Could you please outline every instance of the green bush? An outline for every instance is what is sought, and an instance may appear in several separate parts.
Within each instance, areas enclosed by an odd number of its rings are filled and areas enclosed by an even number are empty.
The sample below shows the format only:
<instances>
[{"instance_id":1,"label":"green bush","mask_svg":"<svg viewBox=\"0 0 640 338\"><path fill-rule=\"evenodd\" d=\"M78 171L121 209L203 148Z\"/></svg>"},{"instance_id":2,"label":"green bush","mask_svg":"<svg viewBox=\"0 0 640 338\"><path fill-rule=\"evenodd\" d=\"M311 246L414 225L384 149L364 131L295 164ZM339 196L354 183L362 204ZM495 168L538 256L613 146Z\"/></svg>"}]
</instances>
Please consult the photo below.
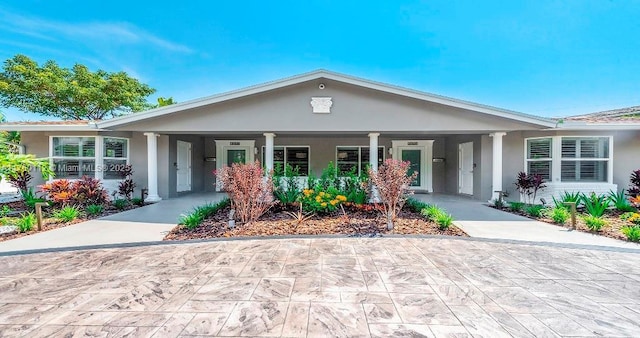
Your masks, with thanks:
<instances>
[{"instance_id":1,"label":"green bush","mask_svg":"<svg viewBox=\"0 0 640 338\"><path fill-rule=\"evenodd\" d=\"M219 202L215 203L210 203L200 206L194 208L190 213L186 214L182 214L179 219L179 224L184 225L188 229L192 230L198 227L208 217L212 216L220 210L226 207L230 204L230 199L224 199Z\"/></svg>"},{"instance_id":2,"label":"green bush","mask_svg":"<svg viewBox=\"0 0 640 338\"><path fill-rule=\"evenodd\" d=\"M23 214L22 214L20 218L17 219L16 225L21 233L27 232L32 230L37 221L35 214L32 212L28 212Z\"/></svg>"},{"instance_id":3,"label":"green bush","mask_svg":"<svg viewBox=\"0 0 640 338\"><path fill-rule=\"evenodd\" d=\"M302 192L301 185L298 180L299 173L299 169L296 165L295 169L287 163L283 170L281 163L276 163L273 173L273 195L284 205L291 204L297 201Z\"/></svg>"},{"instance_id":4,"label":"green bush","mask_svg":"<svg viewBox=\"0 0 640 338\"><path fill-rule=\"evenodd\" d=\"M604 195L596 195L595 193L591 193L589 196L583 195L582 199L583 205L584 203L585 210L589 215L597 217L601 217L609 206L609 199Z\"/></svg>"},{"instance_id":5,"label":"green bush","mask_svg":"<svg viewBox=\"0 0 640 338\"><path fill-rule=\"evenodd\" d=\"M617 192L611 190L608 195L607 198L610 203L614 205L614 206L618 211L625 212L635 211L635 209L629 202L626 195L624 190Z\"/></svg>"},{"instance_id":6,"label":"green bush","mask_svg":"<svg viewBox=\"0 0 640 338\"><path fill-rule=\"evenodd\" d=\"M129 205L129 201L125 199L115 199L113 202L114 207L118 210L123 210Z\"/></svg>"},{"instance_id":7,"label":"green bush","mask_svg":"<svg viewBox=\"0 0 640 338\"><path fill-rule=\"evenodd\" d=\"M405 207L414 212L421 212L422 210L431 206L430 204L423 202L414 198L408 198L406 202L405 203Z\"/></svg>"},{"instance_id":8,"label":"green bush","mask_svg":"<svg viewBox=\"0 0 640 338\"><path fill-rule=\"evenodd\" d=\"M508 202L509 206L509 209L514 212L518 212L522 211L525 205L525 203L521 202Z\"/></svg>"},{"instance_id":9,"label":"green bush","mask_svg":"<svg viewBox=\"0 0 640 338\"><path fill-rule=\"evenodd\" d=\"M587 227L592 231L600 231L605 224L606 226L606 221L603 219L599 217L591 215L588 215L583 217L583 219Z\"/></svg>"},{"instance_id":10,"label":"green bush","mask_svg":"<svg viewBox=\"0 0 640 338\"><path fill-rule=\"evenodd\" d=\"M633 217L637 213L629 211L631 212L626 212L620 215L620 219L626 221Z\"/></svg>"},{"instance_id":11,"label":"green bush","mask_svg":"<svg viewBox=\"0 0 640 338\"><path fill-rule=\"evenodd\" d=\"M7 205L3 205L2 209L0 209L0 218L3 218L9 215L12 211L12 209Z\"/></svg>"},{"instance_id":12,"label":"green bush","mask_svg":"<svg viewBox=\"0 0 640 338\"><path fill-rule=\"evenodd\" d=\"M444 214L445 214L444 210L439 207L436 205L429 205L428 207L424 208L421 210L421 214L426 218L432 221L436 221L435 220L439 215Z\"/></svg>"},{"instance_id":13,"label":"green bush","mask_svg":"<svg viewBox=\"0 0 640 338\"><path fill-rule=\"evenodd\" d=\"M625 235L629 241L634 242L639 242L640 240L640 226L626 226L621 228L622 232Z\"/></svg>"},{"instance_id":14,"label":"green bush","mask_svg":"<svg viewBox=\"0 0 640 338\"><path fill-rule=\"evenodd\" d=\"M34 211L35 209L35 204L37 203L46 202L46 200L42 198L37 197L32 187L27 190L21 191L20 192L23 198L25 204L29 210Z\"/></svg>"},{"instance_id":15,"label":"green bush","mask_svg":"<svg viewBox=\"0 0 640 338\"><path fill-rule=\"evenodd\" d=\"M541 215L544 208L544 206L542 205L538 205L532 204L534 205L527 205L525 208L525 212L530 216L535 218L539 218Z\"/></svg>"},{"instance_id":16,"label":"green bush","mask_svg":"<svg viewBox=\"0 0 640 338\"><path fill-rule=\"evenodd\" d=\"M93 205L88 205L85 210L86 211L88 215L95 216L102 214L104 208L102 205L98 204L91 204Z\"/></svg>"},{"instance_id":17,"label":"green bush","mask_svg":"<svg viewBox=\"0 0 640 338\"><path fill-rule=\"evenodd\" d=\"M544 213L546 217L548 217L553 220L554 223L561 224L565 224L565 222L569 219L571 215L569 211L564 207L563 207L555 206L557 207L549 208L545 209Z\"/></svg>"},{"instance_id":18,"label":"green bush","mask_svg":"<svg viewBox=\"0 0 640 338\"><path fill-rule=\"evenodd\" d=\"M437 214L435 218L435 222L438 224L438 228L441 230L445 230L449 228L453 221L453 219L452 215L451 215L444 212Z\"/></svg>"},{"instance_id":19,"label":"green bush","mask_svg":"<svg viewBox=\"0 0 640 338\"><path fill-rule=\"evenodd\" d=\"M552 197L555 206L566 207L565 203L576 203L576 207L577 206L581 203L583 196L584 195L580 192L571 193L566 191L561 195L560 195L559 199Z\"/></svg>"},{"instance_id":20,"label":"green bush","mask_svg":"<svg viewBox=\"0 0 640 338\"><path fill-rule=\"evenodd\" d=\"M342 187L343 195L347 196L347 201L360 205L367 203L368 195L367 191L369 178L367 174L368 170L363 170L361 175L356 175L356 168L354 167L351 171L342 174L344 175Z\"/></svg>"},{"instance_id":21,"label":"green bush","mask_svg":"<svg viewBox=\"0 0 640 338\"><path fill-rule=\"evenodd\" d=\"M66 206L53 212L54 217L64 222L69 222L75 220L80 215L80 211L77 207L73 206Z\"/></svg>"},{"instance_id":22,"label":"green bush","mask_svg":"<svg viewBox=\"0 0 640 338\"><path fill-rule=\"evenodd\" d=\"M143 199L139 197L136 197L131 199L131 203L134 205L142 206L144 205L144 201Z\"/></svg>"}]
</instances>

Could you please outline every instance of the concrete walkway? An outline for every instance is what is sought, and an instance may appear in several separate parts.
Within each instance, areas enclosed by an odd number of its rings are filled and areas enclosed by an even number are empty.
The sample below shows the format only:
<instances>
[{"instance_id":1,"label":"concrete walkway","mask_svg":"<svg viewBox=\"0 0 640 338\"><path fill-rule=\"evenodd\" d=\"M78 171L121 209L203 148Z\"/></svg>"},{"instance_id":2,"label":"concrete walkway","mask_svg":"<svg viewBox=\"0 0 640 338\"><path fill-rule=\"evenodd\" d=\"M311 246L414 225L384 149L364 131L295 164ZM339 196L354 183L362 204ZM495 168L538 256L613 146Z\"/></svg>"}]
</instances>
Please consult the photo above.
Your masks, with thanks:
<instances>
[{"instance_id":1,"label":"concrete walkway","mask_svg":"<svg viewBox=\"0 0 640 338\"><path fill-rule=\"evenodd\" d=\"M0 242L0 252L54 248L73 247L157 241L161 241L164 237L178 222L180 214L187 212L195 206L222 199L224 194L192 194L184 197L166 200L150 205L105 217L76 224L66 227L6 241Z\"/></svg>"},{"instance_id":2,"label":"concrete walkway","mask_svg":"<svg viewBox=\"0 0 640 338\"><path fill-rule=\"evenodd\" d=\"M571 231L566 228L538 221L492 208L481 201L459 196L432 194L416 194L413 198L442 207L454 216L454 223L472 237L484 238L553 243L602 246L625 248L640 249L640 245L610 238L578 231Z\"/></svg>"},{"instance_id":3,"label":"concrete walkway","mask_svg":"<svg viewBox=\"0 0 640 338\"><path fill-rule=\"evenodd\" d=\"M640 337L640 291L640 253L576 249L448 238L316 238L304 239L221 241L193 244L176 244L0 257L0 337L190 337L194 336L375 337Z\"/></svg>"}]
</instances>

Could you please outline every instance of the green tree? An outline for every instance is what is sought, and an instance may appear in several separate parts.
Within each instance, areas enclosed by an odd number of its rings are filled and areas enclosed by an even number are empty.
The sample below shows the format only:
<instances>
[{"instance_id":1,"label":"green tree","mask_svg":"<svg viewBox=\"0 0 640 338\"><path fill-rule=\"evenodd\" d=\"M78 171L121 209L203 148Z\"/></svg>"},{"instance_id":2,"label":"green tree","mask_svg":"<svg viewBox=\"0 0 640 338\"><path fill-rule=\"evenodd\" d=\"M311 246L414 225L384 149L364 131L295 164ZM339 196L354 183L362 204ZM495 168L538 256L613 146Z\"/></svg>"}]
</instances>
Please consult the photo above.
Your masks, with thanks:
<instances>
[{"instance_id":1,"label":"green tree","mask_svg":"<svg viewBox=\"0 0 640 338\"><path fill-rule=\"evenodd\" d=\"M7 107L14 107L26 112L32 112L65 120L98 120L122 115L127 113L140 111L152 107L145 99L156 90L121 72L110 73L102 70L92 72L85 65L75 64L71 69L61 67L55 62L50 60L39 66L36 62L24 55L17 55L5 61L0 78L0 105Z\"/></svg>"},{"instance_id":2,"label":"green tree","mask_svg":"<svg viewBox=\"0 0 640 338\"><path fill-rule=\"evenodd\" d=\"M165 98L163 97L158 97L157 100L158 103L155 108L160 107L171 105L176 103L172 97Z\"/></svg>"},{"instance_id":3,"label":"green tree","mask_svg":"<svg viewBox=\"0 0 640 338\"><path fill-rule=\"evenodd\" d=\"M20 133L16 131L0 131L0 154L13 153L18 153L18 146L20 142ZM5 116L0 111L0 123L6 122Z\"/></svg>"},{"instance_id":4,"label":"green tree","mask_svg":"<svg viewBox=\"0 0 640 338\"><path fill-rule=\"evenodd\" d=\"M44 179L48 179L49 176L53 176L54 174L47 159L39 159L32 155L21 155L10 153L2 153L0 156L0 176L17 175L15 174L34 169L40 171Z\"/></svg>"}]
</instances>

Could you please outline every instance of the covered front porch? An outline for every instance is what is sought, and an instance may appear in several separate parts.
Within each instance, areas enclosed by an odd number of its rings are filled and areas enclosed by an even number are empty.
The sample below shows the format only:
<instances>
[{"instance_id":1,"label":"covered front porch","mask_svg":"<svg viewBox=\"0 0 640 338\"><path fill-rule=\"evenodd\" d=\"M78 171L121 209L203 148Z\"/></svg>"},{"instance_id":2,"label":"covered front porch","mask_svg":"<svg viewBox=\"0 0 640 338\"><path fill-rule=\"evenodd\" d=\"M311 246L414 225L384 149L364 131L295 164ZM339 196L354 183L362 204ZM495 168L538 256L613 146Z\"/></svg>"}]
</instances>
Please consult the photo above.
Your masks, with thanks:
<instances>
[{"instance_id":1,"label":"covered front porch","mask_svg":"<svg viewBox=\"0 0 640 338\"><path fill-rule=\"evenodd\" d=\"M169 133L144 133L147 143L147 184L149 191L148 200L153 201L195 193L221 191L216 184L214 171L230 164L258 161L269 171L279 167L289 166L297 169L300 181L304 185L308 176L320 176L331 162L339 176L351 171L357 175L366 173L368 166L375 170L387 159L391 158L411 162L411 170L420 173L412 186L413 191L420 193L441 193L468 196L477 200L491 200L495 191L502 191L502 132L461 134L442 133L352 132L330 133L262 132L246 133L197 134ZM139 158L133 162L144 160Z\"/></svg>"}]
</instances>

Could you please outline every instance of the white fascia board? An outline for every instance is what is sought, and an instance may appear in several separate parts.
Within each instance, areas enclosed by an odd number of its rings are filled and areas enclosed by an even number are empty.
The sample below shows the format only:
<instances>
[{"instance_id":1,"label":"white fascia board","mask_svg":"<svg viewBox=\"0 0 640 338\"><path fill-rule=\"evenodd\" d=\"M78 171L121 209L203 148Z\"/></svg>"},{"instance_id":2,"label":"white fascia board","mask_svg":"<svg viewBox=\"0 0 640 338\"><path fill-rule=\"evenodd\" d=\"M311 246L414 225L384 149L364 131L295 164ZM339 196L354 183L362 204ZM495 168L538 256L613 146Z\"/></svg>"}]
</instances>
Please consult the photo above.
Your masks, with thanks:
<instances>
[{"instance_id":1,"label":"white fascia board","mask_svg":"<svg viewBox=\"0 0 640 338\"><path fill-rule=\"evenodd\" d=\"M550 128L547 130L553 130L560 131L564 130L568 131L575 130L640 130L640 123L627 123L623 124L604 123L600 124L579 124L571 125L559 126L555 128Z\"/></svg>"},{"instance_id":2,"label":"white fascia board","mask_svg":"<svg viewBox=\"0 0 640 338\"><path fill-rule=\"evenodd\" d=\"M0 125L0 131L57 131L103 131L104 129L99 128L86 125Z\"/></svg>"},{"instance_id":3,"label":"white fascia board","mask_svg":"<svg viewBox=\"0 0 640 338\"><path fill-rule=\"evenodd\" d=\"M97 127L106 128L170 114L181 111L251 95L268 91L308 81L324 78L403 96L450 106L514 120L546 127L556 127L556 121L549 119L506 110L423 92L344 75L323 70L322 70L253 86L233 91L175 104L99 122Z\"/></svg>"}]
</instances>

